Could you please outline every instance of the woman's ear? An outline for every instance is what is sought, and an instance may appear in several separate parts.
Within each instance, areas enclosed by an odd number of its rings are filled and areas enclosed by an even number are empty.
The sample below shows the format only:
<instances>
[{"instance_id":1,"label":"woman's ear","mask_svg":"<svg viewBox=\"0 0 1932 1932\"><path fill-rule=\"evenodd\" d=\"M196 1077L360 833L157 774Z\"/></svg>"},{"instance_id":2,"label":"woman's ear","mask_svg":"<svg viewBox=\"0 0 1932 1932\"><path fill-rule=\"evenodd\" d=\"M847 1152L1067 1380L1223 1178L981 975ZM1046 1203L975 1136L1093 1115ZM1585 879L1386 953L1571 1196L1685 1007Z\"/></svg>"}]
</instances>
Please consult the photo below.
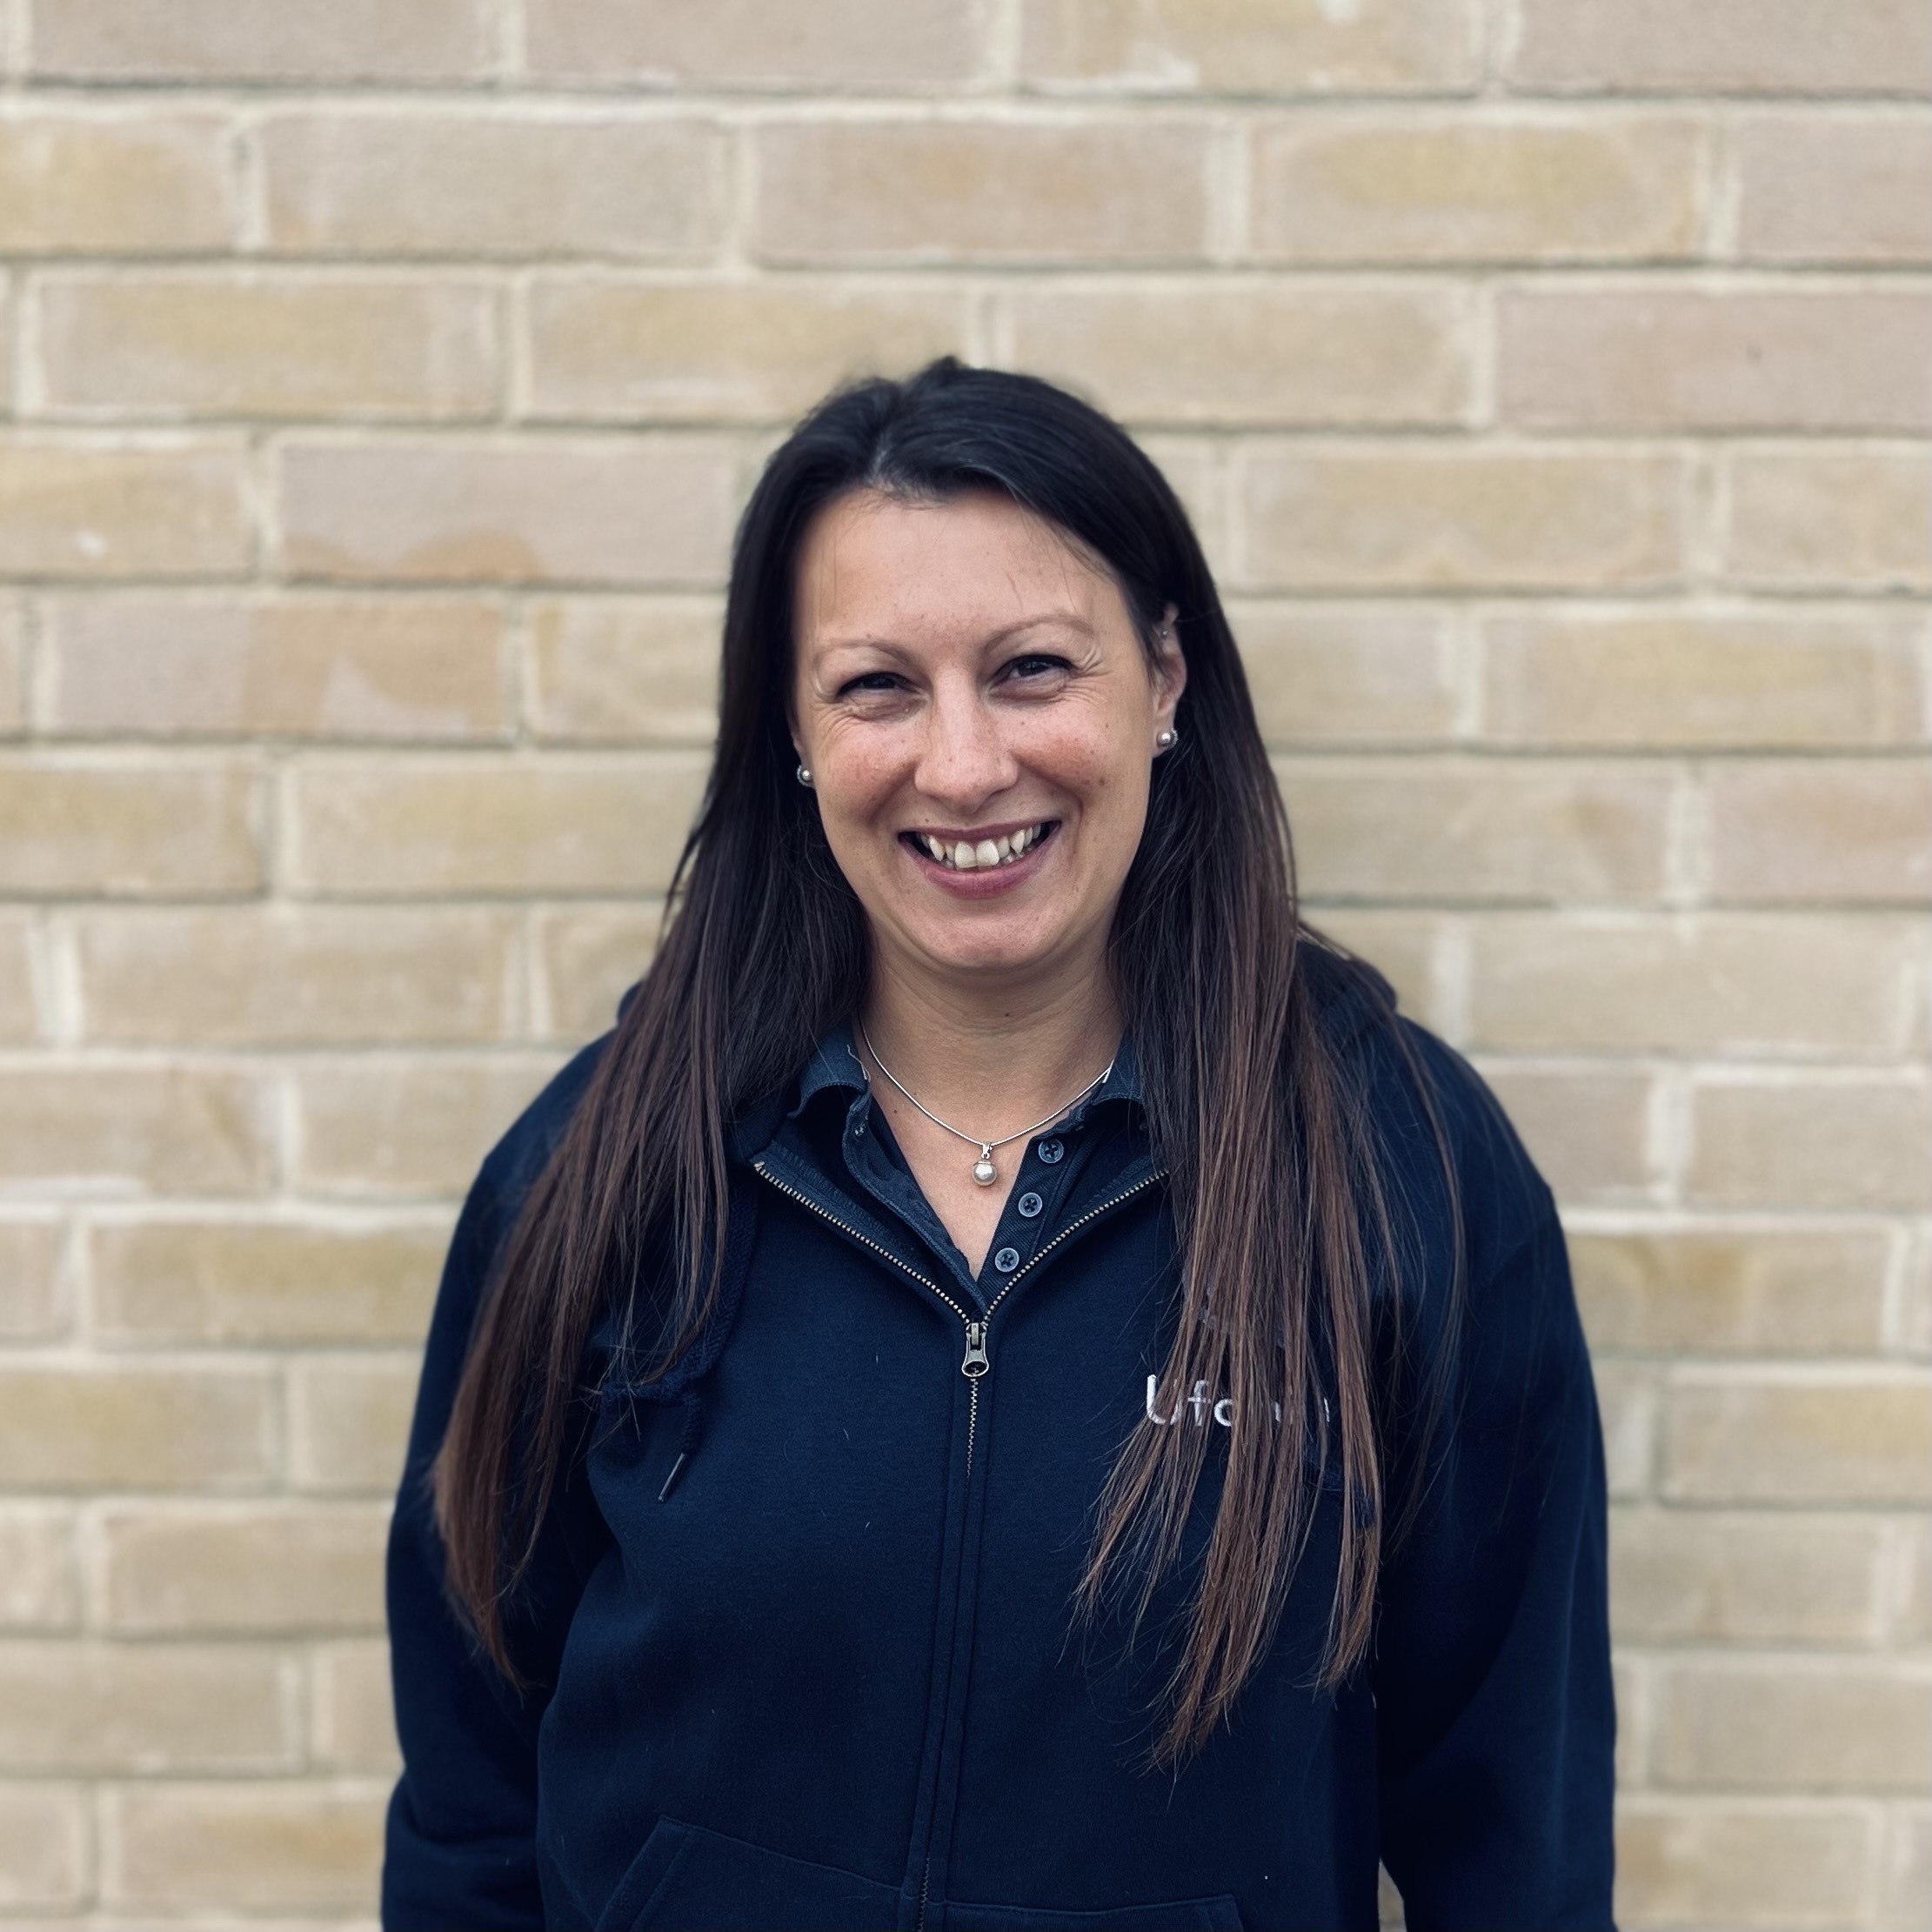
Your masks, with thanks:
<instances>
[{"instance_id":1,"label":"woman's ear","mask_svg":"<svg viewBox=\"0 0 1932 1932\"><path fill-rule=\"evenodd\" d=\"M1178 607L1170 602L1165 608L1156 633L1153 670L1157 705L1157 723L1163 726L1171 724L1175 709L1187 685L1187 665L1178 638Z\"/></svg>"}]
</instances>

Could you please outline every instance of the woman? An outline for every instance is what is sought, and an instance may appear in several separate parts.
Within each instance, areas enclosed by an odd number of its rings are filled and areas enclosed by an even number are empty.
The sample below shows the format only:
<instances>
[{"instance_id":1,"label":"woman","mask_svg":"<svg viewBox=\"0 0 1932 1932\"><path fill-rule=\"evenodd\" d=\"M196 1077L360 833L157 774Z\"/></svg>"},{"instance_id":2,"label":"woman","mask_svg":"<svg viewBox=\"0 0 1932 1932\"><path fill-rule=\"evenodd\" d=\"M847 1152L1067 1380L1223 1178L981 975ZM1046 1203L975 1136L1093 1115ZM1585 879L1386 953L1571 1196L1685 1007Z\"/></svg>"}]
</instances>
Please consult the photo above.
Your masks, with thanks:
<instances>
[{"instance_id":1,"label":"woman","mask_svg":"<svg viewBox=\"0 0 1932 1932\"><path fill-rule=\"evenodd\" d=\"M1601 1444L1551 1197L1470 1069L1394 1013L1387 986L1297 923L1285 826L1231 634L1194 535L1164 479L1117 426L1050 385L950 363L832 397L772 458L740 525L728 600L717 759L657 959L610 1033L569 1065L488 1159L458 1224L435 1318L391 1553L390 1595L404 1772L391 1815L384 1919L391 1926L1371 1928L1380 1856L1403 1889L1412 1928L1608 1925L1611 1760Z\"/></svg>"}]
</instances>

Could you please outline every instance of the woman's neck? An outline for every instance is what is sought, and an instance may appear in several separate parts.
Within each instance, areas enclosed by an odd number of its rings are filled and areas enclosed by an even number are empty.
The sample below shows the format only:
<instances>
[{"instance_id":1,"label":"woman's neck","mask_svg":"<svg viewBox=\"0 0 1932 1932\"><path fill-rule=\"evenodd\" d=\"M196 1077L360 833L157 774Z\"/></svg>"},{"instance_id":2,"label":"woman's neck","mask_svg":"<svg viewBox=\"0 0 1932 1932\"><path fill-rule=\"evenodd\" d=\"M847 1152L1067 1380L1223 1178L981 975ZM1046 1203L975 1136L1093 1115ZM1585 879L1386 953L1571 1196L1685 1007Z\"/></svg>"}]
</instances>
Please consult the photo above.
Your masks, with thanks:
<instances>
[{"instance_id":1,"label":"woman's neck","mask_svg":"<svg viewBox=\"0 0 1932 1932\"><path fill-rule=\"evenodd\" d=\"M897 1078L931 1111L967 1133L991 1136L1019 1131L1062 1107L1106 1068L1117 1050L1122 1027L1118 1002L1103 959L1026 985L942 982L875 956L868 997L861 1014L866 1036Z\"/></svg>"}]
</instances>

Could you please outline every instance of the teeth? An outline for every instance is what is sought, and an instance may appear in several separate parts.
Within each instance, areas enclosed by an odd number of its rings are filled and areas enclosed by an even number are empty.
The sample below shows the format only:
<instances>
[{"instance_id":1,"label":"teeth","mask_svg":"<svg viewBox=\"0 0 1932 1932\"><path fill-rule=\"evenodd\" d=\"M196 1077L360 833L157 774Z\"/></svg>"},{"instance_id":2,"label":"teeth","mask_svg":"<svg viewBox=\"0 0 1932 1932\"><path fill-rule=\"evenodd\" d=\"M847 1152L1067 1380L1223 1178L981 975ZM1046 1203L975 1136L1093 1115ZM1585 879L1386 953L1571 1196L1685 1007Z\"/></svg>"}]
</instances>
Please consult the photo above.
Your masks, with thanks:
<instances>
[{"instance_id":1,"label":"teeth","mask_svg":"<svg viewBox=\"0 0 1932 1932\"><path fill-rule=\"evenodd\" d=\"M914 834L922 850L937 862L952 869L965 871L988 868L1013 862L1040 841L1046 827L1037 825L993 840L960 841L949 845L924 832Z\"/></svg>"}]
</instances>

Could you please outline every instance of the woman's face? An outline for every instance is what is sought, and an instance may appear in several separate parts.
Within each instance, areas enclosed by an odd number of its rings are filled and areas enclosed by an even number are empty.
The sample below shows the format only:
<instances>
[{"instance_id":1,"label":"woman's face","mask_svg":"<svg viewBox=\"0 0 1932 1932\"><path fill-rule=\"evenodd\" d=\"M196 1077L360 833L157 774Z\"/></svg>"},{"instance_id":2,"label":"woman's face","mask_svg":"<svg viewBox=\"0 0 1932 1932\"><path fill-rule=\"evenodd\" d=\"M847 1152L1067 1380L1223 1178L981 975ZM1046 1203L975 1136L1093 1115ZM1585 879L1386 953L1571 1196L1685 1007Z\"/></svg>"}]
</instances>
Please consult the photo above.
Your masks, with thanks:
<instances>
[{"instance_id":1,"label":"woman's face","mask_svg":"<svg viewBox=\"0 0 1932 1932\"><path fill-rule=\"evenodd\" d=\"M793 698L794 734L801 761L810 768L830 848L867 913L875 945L918 973L981 980L1098 960L1144 826L1156 734L1171 721L1186 676L1178 645L1165 644L1158 668L1150 665L1116 583L1050 525L993 491L926 505L859 491L821 511L801 545Z\"/></svg>"}]
</instances>

